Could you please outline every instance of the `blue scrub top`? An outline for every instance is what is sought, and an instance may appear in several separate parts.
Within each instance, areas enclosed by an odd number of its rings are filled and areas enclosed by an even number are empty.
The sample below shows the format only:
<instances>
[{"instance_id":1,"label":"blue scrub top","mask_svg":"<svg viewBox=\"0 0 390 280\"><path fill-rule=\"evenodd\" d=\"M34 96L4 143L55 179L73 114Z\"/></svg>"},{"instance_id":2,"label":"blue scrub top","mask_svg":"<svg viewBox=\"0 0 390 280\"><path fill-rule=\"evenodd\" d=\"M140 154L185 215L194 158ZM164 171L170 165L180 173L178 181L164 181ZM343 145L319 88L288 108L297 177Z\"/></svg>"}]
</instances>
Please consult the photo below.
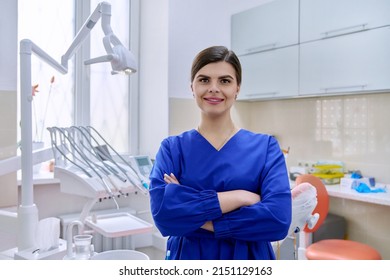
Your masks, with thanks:
<instances>
[{"instance_id":1,"label":"blue scrub top","mask_svg":"<svg viewBox=\"0 0 390 280\"><path fill-rule=\"evenodd\" d=\"M242 129L237 132L220 150L216 150L200 133L194 129L177 136L168 137L162 141L150 177L150 198L152 215L156 226L163 236L169 236L167 244L167 253L170 259L218 260L237 259L276 259L270 242L280 240L286 237L291 221L291 194L284 156L275 138L269 135L255 133ZM244 207L222 215L216 192L242 189L260 194L261 201L253 205ZM174 173L181 185L164 183L163 174ZM207 221L213 221L214 233L200 228Z\"/></svg>"}]
</instances>

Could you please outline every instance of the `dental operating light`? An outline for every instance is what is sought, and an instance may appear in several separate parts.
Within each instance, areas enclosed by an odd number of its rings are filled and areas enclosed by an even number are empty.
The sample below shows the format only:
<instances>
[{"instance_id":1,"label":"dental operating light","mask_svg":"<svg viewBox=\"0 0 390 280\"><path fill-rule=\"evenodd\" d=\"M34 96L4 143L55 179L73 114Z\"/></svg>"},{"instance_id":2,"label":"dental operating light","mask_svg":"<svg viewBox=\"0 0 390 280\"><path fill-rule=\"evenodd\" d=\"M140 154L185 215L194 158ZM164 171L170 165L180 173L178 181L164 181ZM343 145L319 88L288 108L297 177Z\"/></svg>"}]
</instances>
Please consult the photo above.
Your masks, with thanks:
<instances>
[{"instance_id":1,"label":"dental operating light","mask_svg":"<svg viewBox=\"0 0 390 280\"><path fill-rule=\"evenodd\" d=\"M68 62L84 41L101 17L101 25L105 36L103 40L104 47L107 53L106 55L86 60L83 64L88 65L96 63L110 62L112 69L111 74L121 73L130 74L135 73L137 68L134 56L128 49L124 47L120 41L114 34L111 28L110 22L111 18L111 4L106 2L100 2L93 12L88 18L78 32L66 53L61 58L61 64L30 40L26 39L20 41L20 67L21 121L21 168L22 172L21 191L21 203L18 209L18 225L19 229L18 248L19 251L33 247L35 243L35 231L38 224L38 209L34 203L33 192L33 164L32 141L32 107L31 56L33 53L39 58L64 75L68 72Z\"/></svg>"},{"instance_id":2,"label":"dental operating light","mask_svg":"<svg viewBox=\"0 0 390 280\"><path fill-rule=\"evenodd\" d=\"M111 74L123 73L126 74L131 74L136 72L136 66L134 57L132 53L122 45L118 39L114 34L110 34L103 38L103 43L106 50L108 54L100 57L94 58L84 61L84 64L87 65L104 62L111 62L112 71ZM113 47L110 45L113 44Z\"/></svg>"},{"instance_id":3,"label":"dental operating light","mask_svg":"<svg viewBox=\"0 0 390 280\"><path fill-rule=\"evenodd\" d=\"M103 56L86 60L83 64L88 65L96 63L111 62L112 70L112 74L122 73L129 74L135 73L137 67L134 56L129 50L124 47L118 38L114 34L111 28L110 20L111 18L111 5L106 2L100 2L95 10L85 22L76 36L68 50L61 58L61 65L67 69L69 60L80 46L93 28L101 16L101 26L105 36L103 39L103 44L107 54Z\"/></svg>"}]
</instances>

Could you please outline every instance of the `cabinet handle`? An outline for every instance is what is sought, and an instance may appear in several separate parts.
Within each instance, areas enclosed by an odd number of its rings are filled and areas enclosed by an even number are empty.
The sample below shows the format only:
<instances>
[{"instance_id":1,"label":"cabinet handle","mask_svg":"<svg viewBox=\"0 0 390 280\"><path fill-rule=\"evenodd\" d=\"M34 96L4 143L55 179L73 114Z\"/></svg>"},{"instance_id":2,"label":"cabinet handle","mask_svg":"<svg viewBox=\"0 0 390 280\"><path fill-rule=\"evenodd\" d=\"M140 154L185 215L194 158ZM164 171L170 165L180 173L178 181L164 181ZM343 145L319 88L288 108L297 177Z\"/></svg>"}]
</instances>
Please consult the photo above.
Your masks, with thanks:
<instances>
[{"instance_id":1,"label":"cabinet handle","mask_svg":"<svg viewBox=\"0 0 390 280\"><path fill-rule=\"evenodd\" d=\"M320 90L325 92L325 93L337 91L339 90L358 89L364 90L367 86L367 84L364 84L360 85L351 85L345 86L331 87L321 88Z\"/></svg>"},{"instance_id":2,"label":"cabinet handle","mask_svg":"<svg viewBox=\"0 0 390 280\"><path fill-rule=\"evenodd\" d=\"M321 33L324 37L325 38L333 37L338 36L345 34L357 32L365 30L368 23L362 23L364 24L360 24L346 27L337 29L331 30Z\"/></svg>"},{"instance_id":3,"label":"cabinet handle","mask_svg":"<svg viewBox=\"0 0 390 280\"><path fill-rule=\"evenodd\" d=\"M279 94L280 93L276 91L274 92L265 92L257 93L247 94L245 95L249 97L264 96L274 96Z\"/></svg>"},{"instance_id":4,"label":"cabinet handle","mask_svg":"<svg viewBox=\"0 0 390 280\"><path fill-rule=\"evenodd\" d=\"M277 43L270 43L272 44L267 44L263 45L250 48L246 49L245 48L246 53L251 53L263 51L273 49L277 46Z\"/></svg>"}]
</instances>

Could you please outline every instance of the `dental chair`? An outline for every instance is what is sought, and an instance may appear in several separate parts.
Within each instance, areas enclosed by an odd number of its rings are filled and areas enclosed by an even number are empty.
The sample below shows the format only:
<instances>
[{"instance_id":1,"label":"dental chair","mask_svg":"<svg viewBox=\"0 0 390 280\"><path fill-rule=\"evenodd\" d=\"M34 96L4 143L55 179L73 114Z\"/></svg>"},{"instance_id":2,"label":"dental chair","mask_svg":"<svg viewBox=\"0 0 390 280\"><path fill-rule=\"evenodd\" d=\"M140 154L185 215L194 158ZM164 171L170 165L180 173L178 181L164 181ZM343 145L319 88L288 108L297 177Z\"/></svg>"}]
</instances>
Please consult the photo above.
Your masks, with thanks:
<instances>
[{"instance_id":1,"label":"dental chair","mask_svg":"<svg viewBox=\"0 0 390 280\"><path fill-rule=\"evenodd\" d=\"M328 213L329 207L329 197L325 186L321 180L313 175L309 174L304 174L296 177L296 186L297 186L303 183L308 183L315 187L317 191L317 204L313 212L320 214L315 226L311 227L306 226L301 234L305 238L300 238L300 247L298 250L298 255L304 255L309 260L378 260L382 259L380 253L372 247L362 243L350 240L338 239L329 239L321 240L311 244L311 233L315 232L323 223Z\"/></svg>"}]
</instances>

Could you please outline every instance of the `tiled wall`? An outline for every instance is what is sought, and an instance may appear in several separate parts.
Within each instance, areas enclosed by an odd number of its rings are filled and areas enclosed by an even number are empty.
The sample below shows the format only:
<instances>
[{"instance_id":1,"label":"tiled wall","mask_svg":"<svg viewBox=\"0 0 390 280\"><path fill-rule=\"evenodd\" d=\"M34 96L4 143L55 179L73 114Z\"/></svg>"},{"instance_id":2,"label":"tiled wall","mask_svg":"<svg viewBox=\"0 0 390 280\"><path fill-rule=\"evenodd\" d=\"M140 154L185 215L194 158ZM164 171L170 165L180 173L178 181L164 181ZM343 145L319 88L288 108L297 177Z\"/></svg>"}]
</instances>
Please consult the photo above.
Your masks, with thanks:
<instances>
[{"instance_id":1,"label":"tiled wall","mask_svg":"<svg viewBox=\"0 0 390 280\"><path fill-rule=\"evenodd\" d=\"M233 111L233 117L239 126L258 132L270 133L277 137L283 149L290 147L290 153L287 159L288 166L296 165L298 161L337 160L343 161L349 170L361 170L363 174L375 177L378 182L390 184L390 93L351 95L316 98L303 98L256 102L238 102ZM382 206L336 198L332 198L330 212L347 217L348 226L347 231L349 238L372 245L380 251L384 259L390 259L390 207ZM199 112L193 100L189 99L170 99L170 134L176 134L182 131L196 127L199 119Z\"/></svg>"},{"instance_id":2,"label":"tiled wall","mask_svg":"<svg viewBox=\"0 0 390 280\"><path fill-rule=\"evenodd\" d=\"M17 132L16 130L17 124L16 117L17 111L16 107L17 103L16 92L10 91L0 91L0 156L0 160L11 157L16 155L16 145L17 141L16 136ZM17 192L16 171L15 173L7 174L0 177L0 208L3 207L13 206L17 204Z\"/></svg>"},{"instance_id":3,"label":"tiled wall","mask_svg":"<svg viewBox=\"0 0 390 280\"><path fill-rule=\"evenodd\" d=\"M271 133L277 136L283 148L290 147L290 153L287 161L288 165L295 165L301 160L311 161L324 160L335 160L344 162L348 170L361 170L363 175L374 176L378 182L390 183L390 134L390 126L388 122L390 118L390 92L385 94L351 95L317 98L311 98L249 103L250 119L248 126L254 131Z\"/></svg>"}]
</instances>

